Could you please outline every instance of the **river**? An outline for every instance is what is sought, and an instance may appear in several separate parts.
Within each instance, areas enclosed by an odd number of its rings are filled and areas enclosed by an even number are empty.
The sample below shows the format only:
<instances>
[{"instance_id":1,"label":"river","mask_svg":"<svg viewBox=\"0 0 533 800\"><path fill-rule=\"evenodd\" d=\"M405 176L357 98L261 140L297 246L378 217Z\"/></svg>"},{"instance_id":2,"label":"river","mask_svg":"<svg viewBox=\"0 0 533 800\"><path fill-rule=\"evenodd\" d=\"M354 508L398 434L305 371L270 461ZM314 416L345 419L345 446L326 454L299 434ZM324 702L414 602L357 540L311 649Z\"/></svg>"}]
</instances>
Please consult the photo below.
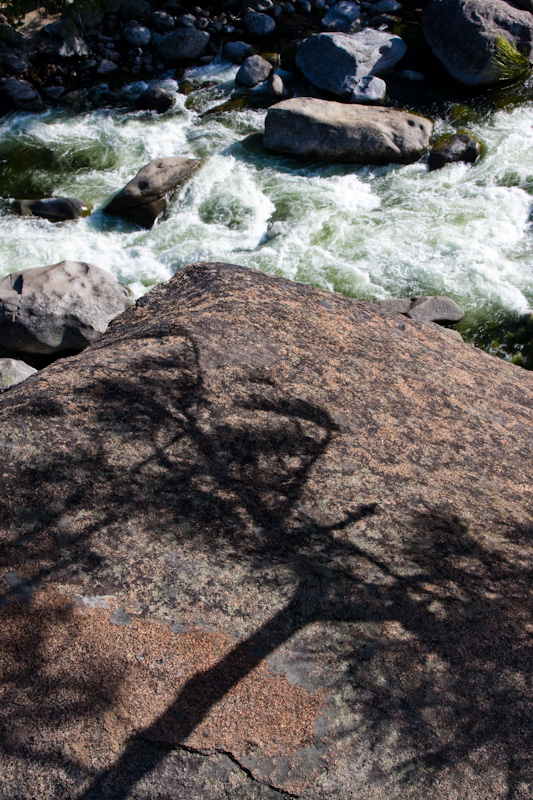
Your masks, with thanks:
<instances>
[{"instance_id":1,"label":"river","mask_svg":"<svg viewBox=\"0 0 533 800\"><path fill-rule=\"evenodd\" d=\"M533 103L468 116L468 129L483 143L484 153L477 165L456 164L430 174L424 162L386 167L309 164L264 152L260 140L266 111L223 107L233 91L236 67L222 61L187 73L189 94L178 93L175 107L165 115L117 109L86 112L56 110L40 115L13 114L0 120L0 274L70 259L88 261L113 273L119 280L129 285L137 296L191 262L202 260L229 261L366 300L421 294L447 294L467 311L461 329L466 338L498 353L501 328L533 306L533 239L530 220L533 189ZM148 160L175 155L202 157L204 163L173 201L165 215L149 232L102 213L101 208ZM11 200L54 195L80 197L95 208L90 218L58 224L14 215ZM436 120L437 134L452 130L446 121ZM126 89L133 98L146 84L136 83Z\"/></svg>"}]
</instances>

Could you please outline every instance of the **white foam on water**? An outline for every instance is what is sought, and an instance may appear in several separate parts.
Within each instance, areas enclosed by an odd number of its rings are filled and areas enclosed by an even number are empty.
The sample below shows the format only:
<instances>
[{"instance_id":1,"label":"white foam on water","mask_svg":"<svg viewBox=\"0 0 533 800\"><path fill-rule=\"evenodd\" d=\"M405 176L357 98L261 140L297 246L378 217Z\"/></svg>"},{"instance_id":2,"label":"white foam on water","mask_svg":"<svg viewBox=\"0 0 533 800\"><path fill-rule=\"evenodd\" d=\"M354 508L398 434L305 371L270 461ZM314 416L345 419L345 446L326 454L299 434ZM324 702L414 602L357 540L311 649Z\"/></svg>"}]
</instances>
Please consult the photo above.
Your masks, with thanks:
<instances>
[{"instance_id":1,"label":"white foam on water","mask_svg":"<svg viewBox=\"0 0 533 800\"><path fill-rule=\"evenodd\" d=\"M449 294L470 313L489 316L499 308L522 313L533 304L533 240L530 219L533 190L533 163L530 159L533 105L497 112L471 130L485 145L485 155L475 166L459 164L429 173L424 163L380 167L310 164L264 152L259 144L245 137L263 130L265 111L233 111L222 105L230 96L236 68L223 62L189 72L187 78L200 87L188 98L179 94L173 111L161 116L145 112L48 113L40 116L13 115L0 121L0 159L28 159L27 176L32 187L46 186L50 194L80 197L94 205L95 213L88 219L58 224L15 216L6 204L0 209L0 274L68 259L91 261L114 274L139 294L188 263L201 259L229 261L365 298L433 293ZM103 214L100 208L149 160L174 155L204 158L203 164L172 201L167 212L149 232ZM130 88L133 97L145 88L140 83Z\"/></svg>"}]
</instances>

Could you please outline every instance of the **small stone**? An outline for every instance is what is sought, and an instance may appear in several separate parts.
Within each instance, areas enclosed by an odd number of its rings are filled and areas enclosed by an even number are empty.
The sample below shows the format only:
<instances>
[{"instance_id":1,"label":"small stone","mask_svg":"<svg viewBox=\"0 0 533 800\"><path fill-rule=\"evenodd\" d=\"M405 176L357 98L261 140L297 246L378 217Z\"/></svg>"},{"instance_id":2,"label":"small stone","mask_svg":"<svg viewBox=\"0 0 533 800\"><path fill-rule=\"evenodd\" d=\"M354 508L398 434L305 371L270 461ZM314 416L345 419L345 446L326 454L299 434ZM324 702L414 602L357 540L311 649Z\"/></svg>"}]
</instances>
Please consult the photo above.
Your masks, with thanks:
<instances>
[{"instance_id":1,"label":"small stone","mask_svg":"<svg viewBox=\"0 0 533 800\"><path fill-rule=\"evenodd\" d=\"M20 359L8 358L0 358L0 392L4 392L25 380L32 375L38 371Z\"/></svg>"},{"instance_id":2,"label":"small stone","mask_svg":"<svg viewBox=\"0 0 533 800\"><path fill-rule=\"evenodd\" d=\"M354 89L350 98L350 102L355 103L380 103L385 99L387 87L383 79L373 76L367 76L358 81Z\"/></svg>"}]
</instances>

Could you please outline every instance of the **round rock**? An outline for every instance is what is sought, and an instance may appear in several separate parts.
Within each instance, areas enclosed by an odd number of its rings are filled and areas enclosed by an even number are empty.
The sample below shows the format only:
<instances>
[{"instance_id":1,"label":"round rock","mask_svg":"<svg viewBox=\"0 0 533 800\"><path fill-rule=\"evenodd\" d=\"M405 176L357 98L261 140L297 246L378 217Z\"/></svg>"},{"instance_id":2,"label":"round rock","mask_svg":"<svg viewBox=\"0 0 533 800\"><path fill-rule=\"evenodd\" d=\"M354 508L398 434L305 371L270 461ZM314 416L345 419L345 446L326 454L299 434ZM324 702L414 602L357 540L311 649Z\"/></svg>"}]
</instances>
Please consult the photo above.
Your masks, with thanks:
<instances>
[{"instance_id":1,"label":"round rock","mask_svg":"<svg viewBox=\"0 0 533 800\"><path fill-rule=\"evenodd\" d=\"M248 31L252 34L258 36L264 36L270 34L275 30L276 26L274 19L266 14L253 12L246 15L243 21Z\"/></svg>"},{"instance_id":2,"label":"round rock","mask_svg":"<svg viewBox=\"0 0 533 800\"><path fill-rule=\"evenodd\" d=\"M240 85L247 87L252 87L261 83L267 79L273 68L271 63L266 60L259 55L252 55L246 59L238 71L235 78L235 82Z\"/></svg>"}]
</instances>

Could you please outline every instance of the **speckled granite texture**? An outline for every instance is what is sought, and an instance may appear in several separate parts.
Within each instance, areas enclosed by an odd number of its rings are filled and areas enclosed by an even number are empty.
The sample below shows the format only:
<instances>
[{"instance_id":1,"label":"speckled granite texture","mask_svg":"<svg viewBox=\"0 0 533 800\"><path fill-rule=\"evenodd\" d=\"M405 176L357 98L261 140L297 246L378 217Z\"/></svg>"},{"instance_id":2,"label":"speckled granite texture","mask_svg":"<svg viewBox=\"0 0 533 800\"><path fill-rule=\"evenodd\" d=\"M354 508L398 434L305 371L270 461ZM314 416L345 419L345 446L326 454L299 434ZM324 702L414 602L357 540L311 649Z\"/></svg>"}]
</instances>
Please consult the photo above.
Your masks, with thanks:
<instances>
[{"instance_id":1,"label":"speckled granite texture","mask_svg":"<svg viewBox=\"0 0 533 800\"><path fill-rule=\"evenodd\" d=\"M292 795L310 800L524 800L532 797L532 507L533 375L413 321L346 298L231 265L199 264L186 268L113 322L103 339L80 355L56 363L0 398L0 643L0 796L11 798L163 798L271 800Z\"/></svg>"}]
</instances>

